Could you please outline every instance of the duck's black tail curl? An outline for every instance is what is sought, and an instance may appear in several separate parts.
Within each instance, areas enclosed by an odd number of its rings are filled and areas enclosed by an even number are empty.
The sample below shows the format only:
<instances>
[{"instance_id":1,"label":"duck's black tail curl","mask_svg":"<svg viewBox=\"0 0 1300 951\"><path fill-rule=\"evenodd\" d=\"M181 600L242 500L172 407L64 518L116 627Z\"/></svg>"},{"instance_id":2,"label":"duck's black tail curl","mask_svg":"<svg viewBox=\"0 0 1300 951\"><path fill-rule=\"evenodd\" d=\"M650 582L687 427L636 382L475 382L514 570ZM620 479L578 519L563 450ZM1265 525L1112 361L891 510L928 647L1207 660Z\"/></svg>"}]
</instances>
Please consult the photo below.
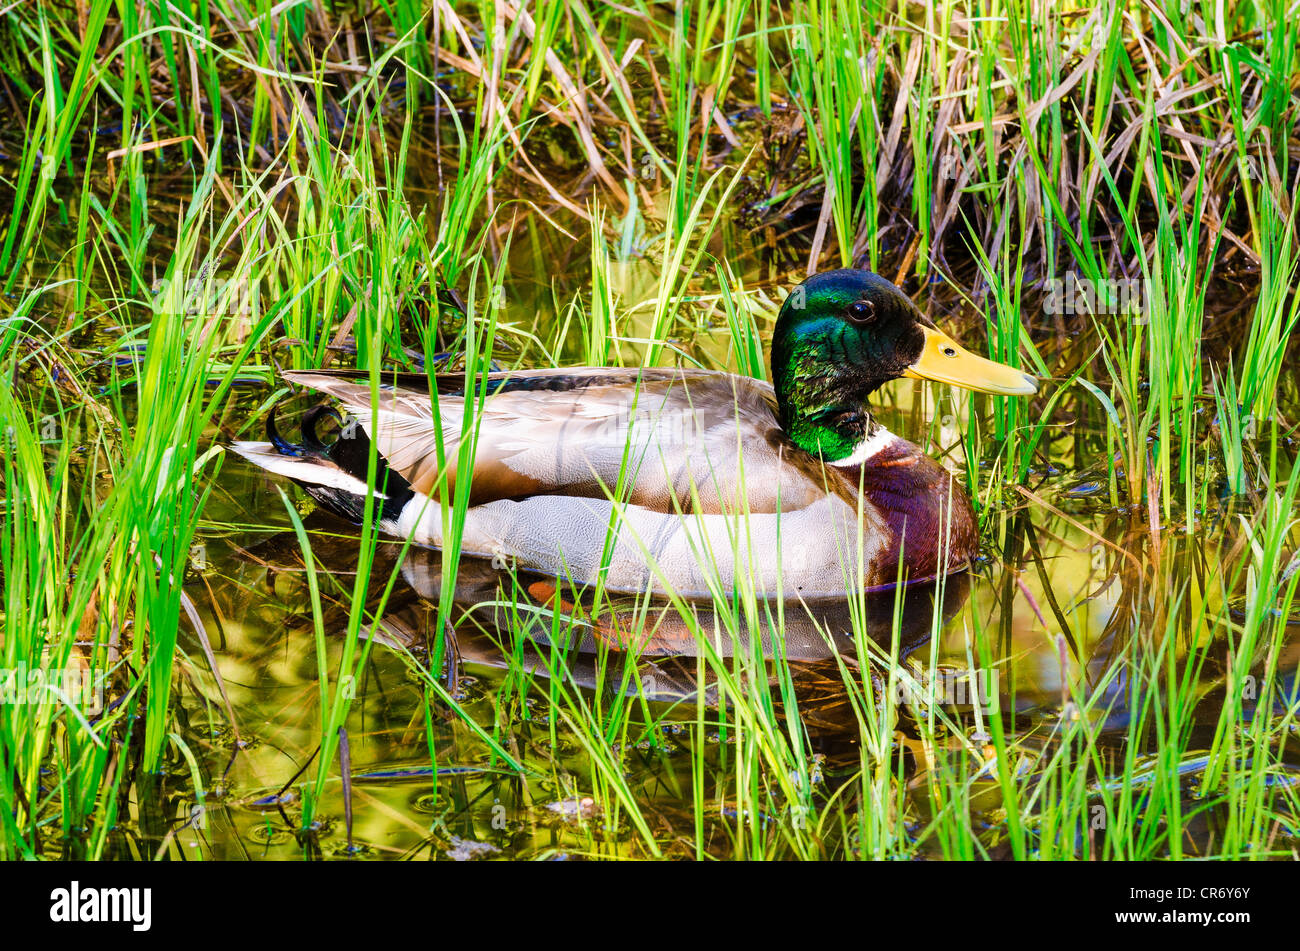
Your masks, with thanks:
<instances>
[{"instance_id":1,"label":"duck's black tail curl","mask_svg":"<svg viewBox=\"0 0 1300 951\"><path fill-rule=\"evenodd\" d=\"M372 443L364 428L355 420L345 421L331 404L323 403L312 408L304 415L301 425L301 442L295 443L282 436L277 421L278 404L268 413L266 425L267 443L239 442L232 444L231 449L259 466L292 479L324 508L341 517L358 524L364 521L369 467ZM375 515L379 520L396 522L415 494L408 481L389 466L383 455L376 455L374 484L377 490ZM338 438L328 445L319 437L318 426L324 417L331 417L342 426Z\"/></svg>"}]
</instances>

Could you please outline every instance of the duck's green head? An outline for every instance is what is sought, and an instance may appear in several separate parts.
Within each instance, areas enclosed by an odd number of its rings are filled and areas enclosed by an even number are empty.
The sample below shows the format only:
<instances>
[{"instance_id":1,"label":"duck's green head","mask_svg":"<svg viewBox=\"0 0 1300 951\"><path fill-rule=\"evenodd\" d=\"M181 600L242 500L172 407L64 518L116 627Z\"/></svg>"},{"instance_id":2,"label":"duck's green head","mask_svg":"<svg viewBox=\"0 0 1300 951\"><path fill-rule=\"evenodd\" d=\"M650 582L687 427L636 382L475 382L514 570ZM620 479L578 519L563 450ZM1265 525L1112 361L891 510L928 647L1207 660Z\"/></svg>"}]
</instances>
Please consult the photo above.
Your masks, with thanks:
<instances>
[{"instance_id":1,"label":"duck's green head","mask_svg":"<svg viewBox=\"0 0 1300 951\"><path fill-rule=\"evenodd\" d=\"M797 286L786 300L778 317L771 350L772 374L782 426L798 446L831 462L848 459L870 434L872 423L867 402L870 394L887 381L905 376L925 378L985 392L1006 395L1028 395L1037 391L1034 377L968 352L931 323L895 285L868 270L844 269L816 274Z\"/></svg>"}]
</instances>

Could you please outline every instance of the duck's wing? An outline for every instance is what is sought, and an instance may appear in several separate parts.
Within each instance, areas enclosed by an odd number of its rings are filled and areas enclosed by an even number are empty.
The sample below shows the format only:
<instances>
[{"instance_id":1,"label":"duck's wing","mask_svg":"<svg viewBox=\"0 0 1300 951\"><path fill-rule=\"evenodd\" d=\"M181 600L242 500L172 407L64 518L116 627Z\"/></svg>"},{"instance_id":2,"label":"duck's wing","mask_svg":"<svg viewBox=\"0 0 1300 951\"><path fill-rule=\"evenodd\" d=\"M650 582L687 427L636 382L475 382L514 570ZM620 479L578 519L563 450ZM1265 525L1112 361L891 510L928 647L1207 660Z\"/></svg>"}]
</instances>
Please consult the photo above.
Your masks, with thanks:
<instances>
[{"instance_id":1,"label":"duck's wing","mask_svg":"<svg viewBox=\"0 0 1300 951\"><path fill-rule=\"evenodd\" d=\"M285 373L286 379L336 398L372 439L389 466L406 478L417 492L433 496L439 491L439 429L449 486L454 485L457 453L464 438L474 440L471 504L542 495L619 499L654 511L710 513L787 511L806 507L843 481L792 446L779 428L772 388L764 382L715 371L668 369L581 369L496 372L479 381L488 392L481 413L467 415L464 377L437 377L432 393L425 377L384 377L377 401L356 371L299 371Z\"/></svg>"}]
</instances>

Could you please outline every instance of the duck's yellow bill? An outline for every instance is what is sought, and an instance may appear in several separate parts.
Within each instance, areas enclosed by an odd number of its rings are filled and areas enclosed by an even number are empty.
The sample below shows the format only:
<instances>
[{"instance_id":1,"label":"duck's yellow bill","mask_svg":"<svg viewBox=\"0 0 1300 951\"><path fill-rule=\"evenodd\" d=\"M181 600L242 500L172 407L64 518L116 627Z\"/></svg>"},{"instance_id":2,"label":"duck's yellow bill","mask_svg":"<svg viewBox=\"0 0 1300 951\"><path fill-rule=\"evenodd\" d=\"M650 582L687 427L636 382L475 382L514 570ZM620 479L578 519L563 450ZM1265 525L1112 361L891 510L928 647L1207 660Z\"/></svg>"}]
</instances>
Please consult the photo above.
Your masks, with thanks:
<instances>
[{"instance_id":1,"label":"duck's yellow bill","mask_svg":"<svg viewBox=\"0 0 1300 951\"><path fill-rule=\"evenodd\" d=\"M925 344L920 358L905 371L905 376L950 384L981 392L1000 395L1029 395L1037 392L1037 382L1035 378L1018 370L979 356L963 348L943 332L933 328L923 327Z\"/></svg>"}]
</instances>

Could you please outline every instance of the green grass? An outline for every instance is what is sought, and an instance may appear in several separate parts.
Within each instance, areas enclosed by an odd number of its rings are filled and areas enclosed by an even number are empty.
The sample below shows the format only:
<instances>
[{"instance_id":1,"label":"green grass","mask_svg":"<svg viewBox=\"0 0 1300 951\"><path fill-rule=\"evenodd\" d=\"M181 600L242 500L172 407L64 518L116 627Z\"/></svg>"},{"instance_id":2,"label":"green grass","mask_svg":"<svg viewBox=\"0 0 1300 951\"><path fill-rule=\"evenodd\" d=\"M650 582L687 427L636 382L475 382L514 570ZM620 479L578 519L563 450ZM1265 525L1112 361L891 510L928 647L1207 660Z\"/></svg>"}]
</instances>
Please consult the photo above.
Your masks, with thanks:
<instances>
[{"instance_id":1,"label":"green grass","mask_svg":"<svg viewBox=\"0 0 1300 951\"><path fill-rule=\"evenodd\" d=\"M376 672L398 662L420 701L409 711L440 818L410 822L443 844L470 797L454 772L466 757L493 778L485 788L537 822L546 798L591 797L591 811L523 853L714 858L1109 858L1293 856L1296 845L1295 502L1296 331L1299 26L1280 3L1194 4L1189 12L1006 3L986 6L712 2L379 4L363 28L330 6L299 5L274 18L254 0L122 4L88 0L83 23L71 7L20 3L0 12L0 93L22 108L0 138L0 414L3 430L3 668L102 678L102 703L48 690L0 716L0 853L6 857L156 857L203 839L187 809L242 822L221 796L230 767L214 733L250 731L258 707L229 674L242 660L219 605L237 576L230 552L279 529L299 552L297 608L270 600L274 618L304 622L313 678L296 766L263 771L264 793L294 790L295 851L321 856L343 798L359 814ZM407 585L369 515L350 541L356 562L336 571L296 488L254 509L220 444L259 435L268 408L287 394L276 369L328 366L431 371L445 352L466 381L466 431L487 399L480 372L489 366L698 364L761 377L773 316L792 275L842 265L868 266L899 282L937 322L974 347L1045 378L1034 401L970 398L894 383L879 393L882 417L964 473L990 556L956 618L933 617L932 647L909 657L901 612L883 628L851 603L844 633L857 647L819 673L836 685L839 728L858 743L850 760L826 761L822 716L799 662L743 645L745 631L794 629L798 610L742 589L666 608L697 649L686 665L711 691L672 705L646 699L647 658L611 649L583 659L560 648L564 636L618 624L634 640L664 609L599 591L586 607L542 603L520 586L466 604L458 538L469 501L467 479L439 502L450 543L438 566L427 651L393 651L370 637ZM476 622L491 603L505 668L486 682L491 710L457 698L453 630ZM947 666L1000 671L1000 710L959 710L923 699ZM1059 662L1059 690L1046 696L1020 662L1024 653ZM1051 281L1087 290L1067 312L1047 307ZM467 466L474 439L443 450ZM180 808L161 828L146 817Z\"/></svg>"}]
</instances>

